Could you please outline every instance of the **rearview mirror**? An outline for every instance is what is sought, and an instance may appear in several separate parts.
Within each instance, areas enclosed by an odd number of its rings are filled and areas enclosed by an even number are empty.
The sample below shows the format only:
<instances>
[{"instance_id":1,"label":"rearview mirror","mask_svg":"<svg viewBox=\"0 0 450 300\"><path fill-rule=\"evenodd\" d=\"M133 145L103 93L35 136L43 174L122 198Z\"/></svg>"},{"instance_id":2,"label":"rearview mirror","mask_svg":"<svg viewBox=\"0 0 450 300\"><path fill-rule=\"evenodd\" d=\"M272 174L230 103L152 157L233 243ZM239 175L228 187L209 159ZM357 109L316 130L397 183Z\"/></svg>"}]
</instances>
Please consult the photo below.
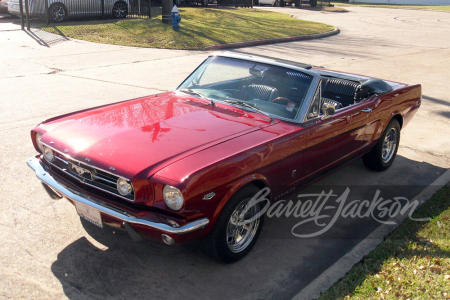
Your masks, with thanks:
<instances>
[{"instance_id":1,"label":"rearview mirror","mask_svg":"<svg viewBox=\"0 0 450 300\"><path fill-rule=\"evenodd\" d=\"M261 77L262 75L262 71L252 67L252 68L249 69L249 73L254 76Z\"/></svg>"}]
</instances>

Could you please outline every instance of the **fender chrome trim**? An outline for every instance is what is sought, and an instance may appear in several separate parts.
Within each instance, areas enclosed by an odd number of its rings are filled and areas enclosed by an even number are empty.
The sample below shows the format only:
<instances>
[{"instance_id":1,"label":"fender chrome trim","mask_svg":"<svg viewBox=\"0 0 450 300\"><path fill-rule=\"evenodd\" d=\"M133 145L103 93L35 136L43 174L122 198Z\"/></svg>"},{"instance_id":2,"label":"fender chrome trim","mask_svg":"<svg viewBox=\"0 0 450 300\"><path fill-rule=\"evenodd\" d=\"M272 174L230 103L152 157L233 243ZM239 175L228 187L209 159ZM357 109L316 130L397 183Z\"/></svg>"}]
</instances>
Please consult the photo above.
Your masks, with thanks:
<instances>
[{"instance_id":1,"label":"fender chrome trim","mask_svg":"<svg viewBox=\"0 0 450 300\"><path fill-rule=\"evenodd\" d=\"M209 224L209 218L203 218L189 223L183 226L176 228L166 224L153 222L146 220L112 206L104 202L93 198L63 184L59 182L44 169L40 161L37 157L31 157L27 162L29 167L35 171L36 175L43 183L47 185L56 192L74 201L76 201L92 207L98 210L102 213L121 220L127 223L141 225L168 233L175 234L182 234L191 232L203 228Z\"/></svg>"}]
</instances>

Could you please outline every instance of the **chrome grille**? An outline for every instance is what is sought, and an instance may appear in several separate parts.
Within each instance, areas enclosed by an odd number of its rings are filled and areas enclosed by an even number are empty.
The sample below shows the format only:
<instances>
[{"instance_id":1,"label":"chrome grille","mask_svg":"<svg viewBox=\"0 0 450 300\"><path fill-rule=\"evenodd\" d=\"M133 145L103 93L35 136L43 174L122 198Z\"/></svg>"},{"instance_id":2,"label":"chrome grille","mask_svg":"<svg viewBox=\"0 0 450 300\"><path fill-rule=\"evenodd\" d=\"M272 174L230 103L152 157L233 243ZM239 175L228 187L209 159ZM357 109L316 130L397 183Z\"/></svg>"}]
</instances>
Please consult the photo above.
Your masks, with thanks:
<instances>
[{"instance_id":1,"label":"chrome grille","mask_svg":"<svg viewBox=\"0 0 450 300\"><path fill-rule=\"evenodd\" d=\"M70 158L59 152L53 149L55 158L50 164L57 168L69 176L76 179L81 182L90 186L94 187L121 198L131 201L135 200L134 190L128 195L124 196L120 195L117 189L117 181L120 177L110 173Z\"/></svg>"}]
</instances>

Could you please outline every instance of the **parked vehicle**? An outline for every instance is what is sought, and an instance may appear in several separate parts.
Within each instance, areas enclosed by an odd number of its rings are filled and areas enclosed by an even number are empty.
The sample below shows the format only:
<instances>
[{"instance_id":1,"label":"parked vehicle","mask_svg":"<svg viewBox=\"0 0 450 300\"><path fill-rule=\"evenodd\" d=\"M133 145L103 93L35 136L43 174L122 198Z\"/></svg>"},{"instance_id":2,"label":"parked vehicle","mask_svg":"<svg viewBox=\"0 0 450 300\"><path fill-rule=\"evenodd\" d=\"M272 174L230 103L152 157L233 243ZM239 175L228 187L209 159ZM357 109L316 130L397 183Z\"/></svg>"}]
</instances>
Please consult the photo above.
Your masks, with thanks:
<instances>
[{"instance_id":1,"label":"parked vehicle","mask_svg":"<svg viewBox=\"0 0 450 300\"><path fill-rule=\"evenodd\" d=\"M269 5L277 7L278 6L287 6L292 5L293 1L294 0L259 0L257 4L256 2L255 5Z\"/></svg>"},{"instance_id":2,"label":"parked vehicle","mask_svg":"<svg viewBox=\"0 0 450 300\"><path fill-rule=\"evenodd\" d=\"M225 263L237 261L248 254L256 242L263 226L262 203L249 205L251 199L262 190L271 189L267 197L272 202L279 200L289 191L313 181L343 165L362 157L364 164L372 170L382 171L390 167L395 159L400 140L400 130L408 124L421 105L421 86L404 84L358 75L326 70L292 62L281 62L233 54L216 54L209 56L174 92L168 92L70 113L44 121L31 131L32 142L39 154L29 159L28 163L42 182L52 190L53 196L65 197L74 204L80 216L101 227L108 225L125 230L136 240L145 237L173 245L200 239L212 256Z\"/></svg>"},{"instance_id":3,"label":"parked vehicle","mask_svg":"<svg viewBox=\"0 0 450 300\"><path fill-rule=\"evenodd\" d=\"M102 16L102 0L48 0L48 12L50 21L55 23L62 22L71 17ZM111 16L115 18L124 18L127 16L129 9L129 0L104 0L104 16ZM29 7L30 17L45 17L45 0L29 0ZM10 0L8 6L9 12L14 15L20 16L20 4L19 0ZM24 12L25 10L25 4L24 6Z\"/></svg>"},{"instance_id":4,"label":"parked vehicle","mask_svg":"<svg viewBox=\"0 0 450 300\"><path fill-rule=\"evenodd\" d=\"M207 6L210 1L211 0L174 0L173 3L178 6L191 5L195 6L202 5Z\"/></svg>"},{"instance_id":5,"label":"parked vehicle","mask_svg":"<svg viewBox=\"0 0 450 300\"><path fill-rule=\"evenodd\" d=\"M312 7L316 7L317 5L317 0L300 0L301 4L308 4Z\"/></svg>"},{"instance_id":6,"label":"parked vehicle","mask_svg":"<svg viewBox=\"0 0 450 300\"><path fill-rule=\"evenodd\" d=\"M259 0L258 3L258 5L267 5L276 6L280 6L280 0Z\"/></svg>"},{"instance_id":7,"label":"parked vehicle","mask_svg":"<svg viewBox=\"0 0 450 300\"><path fill-rule=\"evenodd\" d=\"M8 13L8 0L0 0L0 13Z\"/></svg>"}]
</instances>

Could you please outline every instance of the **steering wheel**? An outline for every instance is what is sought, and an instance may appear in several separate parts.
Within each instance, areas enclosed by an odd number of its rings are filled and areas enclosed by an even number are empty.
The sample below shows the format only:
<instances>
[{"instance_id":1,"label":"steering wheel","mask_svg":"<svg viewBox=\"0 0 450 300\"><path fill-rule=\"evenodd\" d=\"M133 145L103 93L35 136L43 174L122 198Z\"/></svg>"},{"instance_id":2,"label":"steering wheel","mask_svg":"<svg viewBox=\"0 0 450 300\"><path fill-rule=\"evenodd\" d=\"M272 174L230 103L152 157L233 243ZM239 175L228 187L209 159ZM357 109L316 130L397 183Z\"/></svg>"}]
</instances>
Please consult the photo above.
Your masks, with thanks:
<instances>
[{"instance_id":1,"label":"steering wheel","mask_svg":"<svg viewBox=\"0 0 450 300\"><path fill-rule=\"evenodd\" d=\"M292 104L294 105L294 109L298 108L298 106L291 100L287 98L283 97L278 97L274 99L270 102L274 103L287 104Z\"/></svg>"}]
</instances>

